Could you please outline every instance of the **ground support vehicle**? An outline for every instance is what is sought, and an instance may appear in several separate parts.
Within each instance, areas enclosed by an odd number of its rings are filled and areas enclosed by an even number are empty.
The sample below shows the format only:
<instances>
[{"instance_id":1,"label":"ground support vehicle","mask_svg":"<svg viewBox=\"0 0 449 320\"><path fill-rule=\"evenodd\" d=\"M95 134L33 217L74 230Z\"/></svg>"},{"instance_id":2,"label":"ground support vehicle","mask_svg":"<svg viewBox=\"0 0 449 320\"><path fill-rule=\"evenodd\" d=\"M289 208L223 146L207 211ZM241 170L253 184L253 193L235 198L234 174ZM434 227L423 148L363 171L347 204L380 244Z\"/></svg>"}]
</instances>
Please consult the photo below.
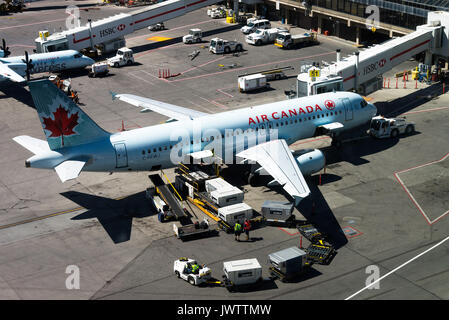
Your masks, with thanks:
<instances>
[{"instance_id":1,"label":"ground support vehicle","mask_svg":"<svg viewBox=\"0 0 449 320\"><path fill-rule=\"evenodd\" d=\"M76 103L79 103L79 97L77 91L73 90L71 86L71 81L67 79L63 80L57 75L50 75L48 79L54 84Z\"/></svg>"},{"instance_id":2,"label":"ground support vehicle","mask_svg":"<svg viewBox=\"0 0 449 320\"><path fill-rule=\"evenodd\" d=\"M198 264L197 261L192 259L184 257L174 261L174 272L177 277L182 279L188 282L193 285L197 286L208 282L211 278L211 272L210 268L206 267L205 265L201 265L197 273L192 273L191 270L193 265Z\"/></svg>"},{"instance_id":3,"label":"ground support vehicle","mask_svg":"<svg viewBox=\"0 0 449 320\"><path fill-rule=\"evenodd\" d=\"M189 30L189 34L184 36L183 37L183 43L187 44L198 43L202 42L202 30L197 28L195 28Z\"/></svg>"},{"instance_id":4,"label":"ground support vehicle","mask_svg":"<svg viewBox=\"0 0 449 320\"><path fill-rule=\"evenodd\" d=\"M156 24L155 24L148 27L149 30L152 31L156 31L165 30L165 27L163 22L161 22Z\"/></svg>"},{"instance_id":5,"label":"ground support vehicle","mask_svg":"<svg viewBox=\"0 0 449 320\"><path fill-rule=\"evenodd\" d=\"M317 36L317 32L305 33L301 35L291 35L290 33L286 32L281 32L283 33L279 33L276 39L275 45L283 49L289 49L296 48L300 46L302 46L314 44L318 44Z\"/></svg>"},{"instance_id":6,"label":"ground support vehicle","mask_svg":"<svg viewBox=\"0 0 449 320\"><path fill-rule=\"evenodd\" d=\"M278 35L283 32L288 32L288 30L284 28L272 28L268 29L258 29L254 32L246 36L245 39L248 44L259 46L263 44L274 43Z\"/></svg>"},{"instance_id":7,"label":"ground support vehicle","mask_svg":"<svg viewBox=\"0 0 449 320\"><path fill-rule=\"evenodd\" d=\"M375 116L371 121L369 133L372 137L379 138L395 138L399 136L399 134L412 134L415 130L415 123L407 121L405 117L395 118L386 118L382 116Z\"/></svg>"},{"instance_id":8,"label":"ground support vehicle","mask_svg":"<svg viewBox=\"0 0 449 320\"><path fill-rule=\"evenodd\" d=\"M118 50L116 56L115 56L111 58L107 59L108 65L117 68L126 65L130 65L134 64L133 50L129 49L130 48L123 47Z\"/></svg>"},{"instance_id":9,"label":"ground support vehicle","mask_svg":"<svg viewBox=\"0 0 449 320\"><path fill-rule=\"evenodd\" d=\"M88 76L91 77L105 76L106 75L109 73L108 63L106 62L97 62L90 66Z\"/></svg>"},{"instance_id":10,"label":"ground support vehicle","mask_svg":"<svg viewBox=\"0 0 449 320\"><path fill-rule=\"evenodd\" d=\"M337 252L332 246L323 242L319 244L313 244L313 243L307 248L306 249L308 261L319 264L324 265L329 265L332 261L335 256L336 256Z\"/></svg>"},{"instance_id":11,"label":"ground support vehicle","mask_svg":"<svg viewBox=\"0 0 449 320\"><path fill-rule=\"evenodd\" d=\"M268 81L283 79L287 77L285 73L284 72L288 70L293 70L295 69L291 66L286 66L288 67L282 67L273 69L265 70L259 72L243 74L238 76L238 78L251 75L258 74L264 75Z\"/></svg>"},{"instance_id":12,"label":"ground support vehicle","mask_svg":"<svg viewBox=\"0 0 449 320\"><path fill-rule=\"evenodd\" d=\"M169 186L165 184L160 175L158 174L153 174L148 176L152 182L154 187L147 189L147 196L152 202L158 213L158 218L160 222L163 222L176 219L178 220L186 217L186 209L182 205L180 196L178 200L173 193L169 191ZM170 187L177 191L174 187L170 182Z\"/></svg>"},{"instance_id":13,"label":"ground support vehicle","mask_svg":"<svg viewBox=\"0 0 449 320\"><path fill-rule=\"evenodd\" d=\"M325 238L324 237L322 233L318 231L316 227L309 223L305 223L307 224L298 225L297 228L301 235L303 236L312 243L317 243L321 240Z\"/></svg>"},{"instance_id":14,"label":"ground support vehicle","mask_svg":"<svg viewBox=\"0 0 449 320\"><path fill-rule=\"evenodd\" d=\"M178 226L175 224L173 224L173 230L177 238L183 240L181 241L186 241L210 236L218 234L216 230L210 228L209 222L205 219L201 222L196 221L195 223L182 226Z\"/></svg>"},{"instance_id":15,"label":"ground support vehicle","mask_svg":"<svg viewBox=\"0 0 449 320\"><path fill-rule=\"evenodd\" d=\"M233 52L239 52L243 50L243 46L240 42L236 41L230 41L219 38L214 38L210 40L209 48L209 52L211 52L215 54L225 53L225 54Z\"/></svg>"},{"instance_id":16,"label":"ground support vehicle","mask_svg":"<svg viewBox=\"0 0 449 320\"><path fill-rule=\"evenodd\" d=\"M292 214L294 207L294 203L286 203L284 202L267 200L263 204L261 208L261 213L265 220L268 225L281 225L291 227L296 227L296 217Z\"/></svg>"},{"instance_id":17,"label":"ground support vehicle","mask_svg":"<svg viewBox=\"0 0 449 320\"><path fill-rule=\"evenodd\" d=\"M268 19L253 20L249 20L248 18L247 23L247 25L246 25L241 28L241 32L245 34L249 34L256 31L258 29L267 29L271 28L271 24Z\"/></svg>"}]
</instances>

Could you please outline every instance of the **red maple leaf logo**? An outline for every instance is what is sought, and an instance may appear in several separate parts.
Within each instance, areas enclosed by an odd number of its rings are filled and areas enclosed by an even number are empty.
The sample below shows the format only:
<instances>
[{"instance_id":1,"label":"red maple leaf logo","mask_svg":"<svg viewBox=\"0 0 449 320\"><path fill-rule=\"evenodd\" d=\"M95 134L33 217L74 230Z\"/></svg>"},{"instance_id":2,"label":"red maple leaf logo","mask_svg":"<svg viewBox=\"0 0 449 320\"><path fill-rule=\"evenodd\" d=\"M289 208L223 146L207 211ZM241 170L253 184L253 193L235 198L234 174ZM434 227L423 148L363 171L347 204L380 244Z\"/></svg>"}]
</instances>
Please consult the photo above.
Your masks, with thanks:
<instances>
[{"instance_id":1,"label":"red maple leaf logo","mask_svg":"<svg viewBox=\"0 0 449 320\"><path fill-rule=\"evenodd\" d=\"M57 137L61 136L61 145L64 146L64 142L63 137L72 135L76 133L72 130L78 125L78 113L75 113L68 117L68 112L60 105L53 114L54 116L54 121L51 117L43 118L43 122L45 125L45 129L51 132L51 135L48 137Z\"/></svg>"},{"instance_id":2,"label":"red maple leaf logo","mask_svg":"<svg viewBox=\"0 0 449 320\"><path fill-rule=\"evenodd\" d=\"M328 110L332 110L335 108L335 104L334 101L330 100L326 100L325 102L325 106Z\"/></svg>"}]
</instances>

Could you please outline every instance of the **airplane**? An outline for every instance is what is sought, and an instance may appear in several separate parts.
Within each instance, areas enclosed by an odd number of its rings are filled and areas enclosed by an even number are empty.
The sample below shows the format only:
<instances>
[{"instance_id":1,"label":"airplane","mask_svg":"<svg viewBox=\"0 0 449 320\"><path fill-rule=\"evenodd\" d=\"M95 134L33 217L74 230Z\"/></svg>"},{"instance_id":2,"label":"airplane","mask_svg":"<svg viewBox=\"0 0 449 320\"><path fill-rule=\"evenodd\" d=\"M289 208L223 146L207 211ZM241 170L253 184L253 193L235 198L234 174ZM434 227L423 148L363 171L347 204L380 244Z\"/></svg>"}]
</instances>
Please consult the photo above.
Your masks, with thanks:
<instances>
[{"instance_id":1,"label":"airplane","mask_svg":"<svg viewBox=\"0 0 449 320\"><path fill-rule=\"evenodd\" d=\"M34 54L30 55L26 51L24 56L6 57L0 58L0 83L7 81L22 83L26 81L30 81L30 75L35 73L48 72L56 72L73 69L83 68L94 63L94 60L74 50L64 50L55 52ZM9 56L9 51L3 42L3 47L1 47L3 56Z\"/></svg>"},{"instance_id":2,"label":"airplane","mask_svg":"<svg viewBox=\"0 0 449 320\"><path fill-rule=\"evenodd\" d=\"M157 112L170 118L166 123L115 133L109 133L96 124L84 111L48 80L30 81L29 88L45 134L47 141L27 136L18 136L12 139L35 154L24 162L26 167L48 169L54 169L62 182L77 178L82 170L100 172L155 171L165 168L175 167L182 160L182 156L208 151L217 154L217 150L222 149L221 154L226 163L239 160L239 163L251 161L254 166L253 174L269 174L274 178L268 185L281 185L297 204L311 193L303 176L320 171L325 165L324 154L319 150L304 150L295 158L288 146L298 140L308 138L318 134L327 133L337 139L340 132L368 123L377 111L375 106L367 102L360 95L349 92L331 92L213 114L206 113L130 94L114 94L112 99L118 99L142 108L146 111Z\"/></svg>"}]
</instances>

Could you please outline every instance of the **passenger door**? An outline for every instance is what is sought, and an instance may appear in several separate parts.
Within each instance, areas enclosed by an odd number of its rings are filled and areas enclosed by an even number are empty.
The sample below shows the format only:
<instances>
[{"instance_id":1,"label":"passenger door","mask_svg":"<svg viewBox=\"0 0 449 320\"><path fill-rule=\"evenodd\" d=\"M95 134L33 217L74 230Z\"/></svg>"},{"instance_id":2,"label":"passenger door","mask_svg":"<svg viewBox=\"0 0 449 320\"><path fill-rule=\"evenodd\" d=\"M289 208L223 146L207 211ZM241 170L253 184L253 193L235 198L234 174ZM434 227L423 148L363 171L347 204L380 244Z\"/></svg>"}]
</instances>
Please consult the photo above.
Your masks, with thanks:
<instances>
[{"instance_id":1,"label":"passenger door","mask_svg":"<svg viewBox=\"0 0 449 320\"><path fill-rule=\"evenodd\" d=\"M345 120L348 121L353 120L353 107L351 103L350 102L349 98L341 98L343 105L344 103L345 115Z\"/></svg>"}]
</instances>

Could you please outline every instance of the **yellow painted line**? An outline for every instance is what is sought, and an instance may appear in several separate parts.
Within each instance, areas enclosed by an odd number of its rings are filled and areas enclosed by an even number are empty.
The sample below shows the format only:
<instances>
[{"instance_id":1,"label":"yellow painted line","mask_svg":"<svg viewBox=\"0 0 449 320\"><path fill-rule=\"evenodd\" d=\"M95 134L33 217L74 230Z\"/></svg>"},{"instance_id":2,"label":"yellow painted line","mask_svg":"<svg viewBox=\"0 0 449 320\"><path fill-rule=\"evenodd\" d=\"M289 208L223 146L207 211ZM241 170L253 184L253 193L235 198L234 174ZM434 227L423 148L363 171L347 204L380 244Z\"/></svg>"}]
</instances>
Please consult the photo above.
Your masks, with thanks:
<instances>
[{"instance_id":1,"label":"yellow painted line","mask_svg":"<svg viewBox=\"0 0 449 320\"><path fill-rule=\"evenodd\" d=\"M152 37L146 39L146 40L159 42L164 41L170 40L174 38L164 37L158 36L154 36Z\"/></svg>"}]
</instances>

